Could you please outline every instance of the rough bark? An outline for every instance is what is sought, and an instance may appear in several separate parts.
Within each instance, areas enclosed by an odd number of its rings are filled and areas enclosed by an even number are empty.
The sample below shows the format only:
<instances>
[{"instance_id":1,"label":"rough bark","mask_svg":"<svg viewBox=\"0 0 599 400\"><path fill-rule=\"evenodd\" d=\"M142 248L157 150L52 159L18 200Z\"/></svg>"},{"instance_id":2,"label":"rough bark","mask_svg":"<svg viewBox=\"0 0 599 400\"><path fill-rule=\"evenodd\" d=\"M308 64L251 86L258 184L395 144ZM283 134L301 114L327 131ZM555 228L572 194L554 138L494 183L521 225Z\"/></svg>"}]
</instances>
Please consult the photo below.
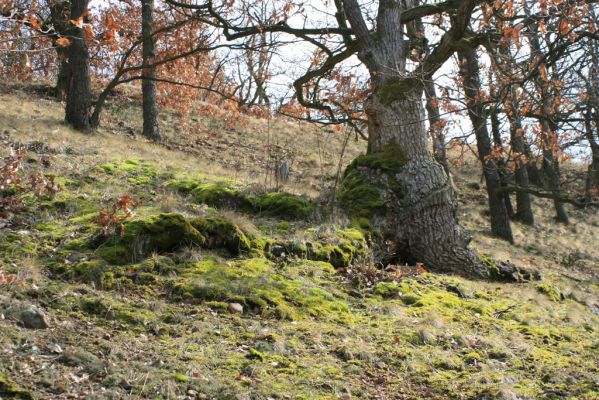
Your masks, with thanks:
<instances>
[{"instance_id":1,"label":"rough bark","mask_svg":"<svg viewBox=\"0 0 599 400\"><path fill-rule=\"evenodd\" d=\"M491 156L492 147L487 126L487 117L485 107L478 98L481 88L477 55L475 50L470 49L459 53L461 64L460 72L462 77L469 117L473 126L477 142L478 158L483 166L483 170L488 198L492 233L513 244L513 237L508 214L501 190L501 180L496 160Z\"/></svg>"},{"instance_id":2,"label":"rough bark","mask_svg":"<svg viewBox=\"0 0 599 400\"><path fill-rule=\"evenodd\" d=\"M159 141L161 138L158 115L156 79L156 66L144 68L143 73L144 78L142 81L143 107L143 135L152 140ZM153 26L154 0L142 0L142 14L143 62L144 66L152 63L155 57L155 38L152 36Z\"/></svg>"},{"instance_id":3,"label":"rough bark","mask_svg":"<svg viewBox=\"0 0 599 400\"><path fill-rule=\"evenodd\" d=\"M91 127L90 123L91 105L91 85L89 71L89 53L83 29L72 24L68 30L71 43L68 48L68 57L70 77L66 108L65 113L65 120L77 130L85 131L89 131ZM75 20L81 17L88 8L88 0L71 0L71 18Z\"/></svg>"},{"instance_id":4,"label":"rough bark","mask_svg":"<svg viewBox=\"0 0 599 400\"><path fill-rule=\"evenodd\" d=\"M415 1L402 1L380 0L378 9L376 39L368 29L356 0L343 0L344 12L358 41L358 57L369 71L372 83L372 94L365 106L369 127L368 165L362 165L359 172L370 185L369 194L374 190L384 201L384 213L373 219L377 228L387 237L395 241L399 258L412 262L421 262L430 270L449 272L471 277L486 278L490 276L489 269L469 246L471 236L458 224L456 197L443 168L434 158L429 150L424 122L424 109L422 99L424 87L420 78L404 76L408 50L403 39L404 27L399 19L402 11L415 5ZM453 53L450 43L465 29L462 17L457 28L453 28L439 47L421 62L421 70L424 78L429 78L437 67ZM464 1L460 13L467 17L472 12L473 2ZM381 156L382 162L372 161ZM355 175L346 173L346 177Z\"/></svg>"}]
</instances>

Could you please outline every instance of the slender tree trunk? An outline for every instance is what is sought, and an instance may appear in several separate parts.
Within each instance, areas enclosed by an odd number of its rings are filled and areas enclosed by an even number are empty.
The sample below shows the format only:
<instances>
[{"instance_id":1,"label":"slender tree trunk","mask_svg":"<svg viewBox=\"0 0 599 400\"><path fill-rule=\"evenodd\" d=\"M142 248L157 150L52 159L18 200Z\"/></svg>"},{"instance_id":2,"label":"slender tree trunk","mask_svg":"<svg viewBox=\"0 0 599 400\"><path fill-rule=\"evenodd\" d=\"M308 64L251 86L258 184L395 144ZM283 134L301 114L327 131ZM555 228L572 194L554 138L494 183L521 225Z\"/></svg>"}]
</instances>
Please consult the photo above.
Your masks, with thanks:
<instances>
[{"instance_id":1,"label":"slender tree trunk","mask_svg":"<svg viewBox=\"0 0 599 400\"><path fill-rule=\"evenodd\" d=\"M515 166L514 177L517 185L525 189L529 187L528 165L530 155L522 127L519 101L516 86L511 84L508 94L504 100L504 109L510 125L510 132L511 146L514 157ZM516 205L517 209L515 217L524 224L534 225L534 217L530 194L519 190L516 194ZM507 75L511 79L514 77L512 64L514 61L509 48L505 45L499 45L498 50L501 57L500 66L503 74Z\"/></svg>"},{"instance_id":2,"label":"slender tree trunk","mask_svg":"<svg viewBox=\"0 0 599 400\"><path fill-rule=\"evenodd\" d=\"M507 116L510 120L510 133L512 149L516 155L515 164L515 170L514 174L516 184L520 187L525 188L529 188L529 180L527 168L528 160L526 154L526 145L523 131L519 119ZM525 224L530 225L534 225L534 215L532 209L531 194L519 190L516 194L516 201L517 211L515 215L518 220Z\"/></svg>"},{"instance_id":3,"label":"slender tree trunk","mask_svg":"<svg viewBox=\"0 0 599 400\"><path fill-rule=\"evenodd\" d=\"M493 143L496 148L502 148L503 146L501 136L501 132L499 119L497 114L497 110L491 114L491 123L493 135ZM506 165L505 159L502 157L497 160L497 164L502 188L506 188L508 186L509 174ZM509 192L504 190L503 193L503 199L508 216L510 219L514 219L515 214L511 199Z\"/></svg>"},{"instance_id":4,"label":"slender tree trunk","mask_svg":"<svg viewBox=\"0 0 599 400\"><path fill-rule=\"evenodd\" d=\"M496 160L491 156L492 148L487 126L487 120L485 106L478 100L481 87L476 50L470 49L459 53L461 64L461 71L469 116L473 126L477 141L478 156L483 168L488 196L491 224L493 234L511 243L514 242L508 214L501 191L501 180Z\"/></svg>"},{"instance_id":5,"label":"slender tree trunk","mask_svg":"<svg viewBox=\"0 0 599 400\"><path fill-rule=\"evenodd\" d=\"M148 67L143 70L143 75L145 79L142 80L143 106L143 135L152 140L159 141L161 138L158 116L158 109L156 95L157 91L156 84L156 67ZM153 26L154 0L142 0L142 26L143 46L143 61L144 65L151 64L155 58L155 38L152 36Z\"/></svg>"},{"instance_id":6,"label":"slender tree trunk","mask_svg":"<svg viewBox=\"0 0 599 400\"><path fill-rule=\"evenodd\" d=\"M433 144L433 153L435 160L441 164L449 177L450 174L449 165L448 163L445 144L445 137L441 125L440 127L441 120L435 86L433 81L427 80L424 85L426 104L426 108L429 124L430 133Z\"/></svg>"},{"instance_id":7,"label":"slender tree trunk","mask_svg":"<svg viewBox=\"0 0 599 400\"><path fill-rule=\"evenodd\" d=\"M50 18L54 33L52 37L53 46L56 48L57 54L57 59L59 63L57 76L57 80L55 88L55 96L60 100L66 100L70 82L70 77L68 57L68 49L57 45L56 42L60 35L65 35L70 26L69 18L70 12L70 1L60 0L50 4Z\"/></svg>"},{"instance_id":8,"label":"slender tree trunk","mask_svg":"<svg viewBox=\"0 0 599 400\"><path fill-rule=\"evenodd\" d=\"M590 146L591 150L591 162L588 168L585 192L587 201L589 201L594 197L599 195L599 135L597 132L597 128L593 129L593 108L589 100L587 103L587 111L585 114L585 135ZM599 111L595 111L597 114Z\"/></svg>"},{"instance_id":9,"label":"slender tree trunk","mask_svg":"<svg viewBox=\"0 0 599 400\"><path fill-rule=\"evenodd\" d=\"M542 168L546 185L550 191L559 196L561 188L559 165L559 161L556 155L556 151L559 147L557 132L558 127L552 118L553 114L557 111L554 106L554 102L550 90L548 82L544 82L542 77L538 77L534 82L541 97L541 117L540 122L542 130L542 155L543 153ZM528 35L531 48L531 62L534 62L536 57L542 54L542 50L540 41L541 33L538 28L538 25L535 19L530 18L531 22L527 25L532 34ZM564 203L554 198L554 205L557 221L568 224L569 220ZM530 11L528 5L524 4L525 13L530 17ZM548 42L551 40L547 37Z\"/></svg>"},{"instance_id":10,"label":"slender tree trunk","mask_svg":"<svg viewBox=\"0 0 599 400\"><path fill-rule=\"evenodd\" d=\"M71 43L68 48L68 58L70 74L70 79L65 114L65 120L77 130L88 131L91 129L90 121L91 103L91 85L89 71L89 53L83 29L73 25L67 30L70 34ZM71 19L76 20L82 16L87 9L89 0L71 0Z\"/></svg>"},{"instance_id":11,"label":"slender tree trunk","mask_svg":"<svg viewBox=\"0 0 599 400\"><path fill-rule=\"evenodd\" d=\"M66 100L68 96L69 85L70 81L70 75L68 58L67 51L61 47L57 47L57 54L59 62L59 67L55 89L55 97L60 100Z\"/></svg>"},{"instance_id":12,"label":"slender tree trunk","mask_svg":"<svg viewBox=\"0 0 599 400\"><path fill-rule=\"evenodd\" d=\"M588 72L589 76L586 87L587 92L587 96L585 118L585 135L591 149L591 164L589 165L585 191L587 201L591 201L593 197L599 197L599 101L599 52L595 43L589 44L589 51L591 59L591 65Z\"/></svg>"}]
</instances>

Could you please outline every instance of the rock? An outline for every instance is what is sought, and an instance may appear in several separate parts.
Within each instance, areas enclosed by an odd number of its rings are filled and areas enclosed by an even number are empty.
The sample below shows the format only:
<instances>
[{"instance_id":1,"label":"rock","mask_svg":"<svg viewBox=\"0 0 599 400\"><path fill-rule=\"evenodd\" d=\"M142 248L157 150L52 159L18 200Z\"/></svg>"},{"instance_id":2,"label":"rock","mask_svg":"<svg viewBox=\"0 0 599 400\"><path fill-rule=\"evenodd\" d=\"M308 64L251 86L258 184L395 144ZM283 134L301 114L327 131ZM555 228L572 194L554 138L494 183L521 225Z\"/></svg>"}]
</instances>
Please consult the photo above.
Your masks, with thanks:
<instances>
[{"instance_id":1,"label":"rock","mask_svg":"<svg viewBox=\"0 0 599 400\"><path fill-rule=\"evenodd\" d=\"M19 319L23 324L23 326L29 329L44 329L48 328L48 324L46 320L45 315L41 310L34 306L30 306L20 312Z\"/></svg>"},{"instance_id":2,"label":"rock","mask_svg":"<svg viewBox=\"0 0 599 400\"><path fill-rule=\"evenodd\" d=\"M237 303L230 303L228 306L228 311L232 313L244 314L243 313L243 307L241 304Z\"/></svg>"},{"instance_id":3,"label":"rock","mask_svg":"<svg viewBox=\"0 0 599 400\"><path fill-rule=\"evenodd\" d=\"M466 184L467 187L473 190L480 190L481 188L480 184L476 182L470 182Z\"/></svg>"},{"instance_id":4,"label":"rock","mask_svg":"<svg viewBox=\"0 0 599 400\"><path fill-rule=\"evenodd\" d=\"M458 286L449 284L449 285L446 286L446 290L449 292L455 293L456 294L461 298L465 298L467 297L463 292Z\"/></svg>"},{"instance_id":5,"label":"rock","mask_svg":"<svg viewBox=\"0 0 599 400\"><path fill-rule=\"evenodd\" d=\"M0 314L7 318L21 323L25 327L29 329L44 329L48 328L48 325L45 314L41 309L33 305L5 296L0 296Z\"/></svg>"},{"instance_id":6,"label":"rock","mask_svg":"<svg viewBox=\"0 0 599 400\"><path fill-rule=\"evenodd\" d=\"M274 245L271 249L271 254L276 257L284 257L285 255L285 248L282 246L278 245Z\"/></svg>"},{"instance_id":7,"label":"rock","mask_svg":"<svg viewBox=\"0 0 599 400\"><path fill-rule=\"evenodd\" d=\"M61 362L67 365L71 366L80 367L84 368L87 372L92 373L98 373L104 369L104 363L98 357L91 353L84 350L78 349L68 349L70 350L65 350L60 359Z\"/></svg>"}]
</instances>

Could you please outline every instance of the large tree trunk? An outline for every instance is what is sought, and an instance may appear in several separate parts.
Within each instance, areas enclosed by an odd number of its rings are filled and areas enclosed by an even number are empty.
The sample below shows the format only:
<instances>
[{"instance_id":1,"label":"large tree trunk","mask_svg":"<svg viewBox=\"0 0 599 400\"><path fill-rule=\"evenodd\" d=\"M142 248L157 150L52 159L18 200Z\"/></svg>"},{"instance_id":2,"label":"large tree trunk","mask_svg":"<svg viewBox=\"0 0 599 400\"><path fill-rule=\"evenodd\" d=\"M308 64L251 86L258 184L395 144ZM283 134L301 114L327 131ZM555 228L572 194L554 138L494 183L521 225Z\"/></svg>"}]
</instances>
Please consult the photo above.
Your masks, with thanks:
<instances>
[{"instance_id":1,"label":"large tree trunk","mask_svg":"<svg viewBox=\"0 0 599 400\"><path fill-rule=\"evenodd\" d=\"M71 43L68 48L68 57L70 78L65 115L65 120L77 130L85 131L89 131L91 127L90 123L91 101L91 85L89 71L89 53L83 29L73 25L68 30ZM71 19L76 20L82 16L87 9L89 0L71 0Z\"/></svg>"},{"instance_id":2,"label":"large tree trunk","mask_svg":"<svg viewBox=\"0 0 599 400\"><path fill-rule=\"evenodd\" d=\"M368 28L357 0L341 0L342 12L349 22L358 41L358 57L369 71L372 84L372 93L365 105L368 122L369 141L367 154L356 158L345 172L337 198L354 215L369 218L385 238L395 241L397 261L422 262L427 269L458 274L470 277L517 280L522 278L521 271L511 263L498 263L492 266L486 265L469 245L472 237L458 224L456 196L443 168L434 158L429 149L424 121L423 92L423 79L430 79L433 72L454 52L447 44L460 38L466 28L464 17L473 12L475 1L459 2L459 15L444 38L440 51L437 47L433 57L421 62L422 75L409 76L406 72L406 46L403 39L404 27L400 20L403 9L414 6L417 2L408 0L398 1L384 0L379 2L376 38Z\"/></svg>"},{"instance_id":3,"label":"large tree trunk","mask_svg":"<svg viewBox=\"0 0 599 400\"><path fill-rule=\"evenodd\" d=\"M152 66L143 69L142 89L143 99L143 135L149 139L157 141L161 139L158 116L158 109L156 95L157 91L156 86L156 68ZM142 26L143 48L143 64L148 65L153 63L155 58L155 38L152 36L153 26L154 0L142 0Z\"/></svg>"},{"instance_id":4,"label":"large tree trunk","mask_svg":"<svg viewBox=\"0 0 599 400\"><path fill-rule=\"evenodd\" d=\"M456 273L473 277L488 277L487 268L469 246L471 237L458 223L456 214L457 204L456 198L443 167L433 158L428 149L422 102L422 86L416 85L401 97L390 102L385 100L384 92L376 91L368 103L366 110L369 122L369 152L372 157L395 157L397 169L388 171L385 177L378 172L375 164L361 170L370 175L368 179L381 190L381 195L386 201L386 212L382 219L375 219L375 224L383 234L395 240L399 257L408 262L420 262L432 270Z\"/></svg>"},{"instance_id":5,"label":"large tree trunk","mask_svg":"<svg viewBox=\"0 0 599 400\"><path fill-rule=\"evenodd\" d=\"M513 243L513 237L508 214L501 191L501 180L496 160L492 156L492 146L487 127L487 117L485 107L481 102L478 95L481 89L479 73L479 68L476 51L470 48L469 50L460 52L461 70L469 117L472 123L477 140L478 156L483 168L489 204L492 234Z\"/></svg>"}]
</instances>

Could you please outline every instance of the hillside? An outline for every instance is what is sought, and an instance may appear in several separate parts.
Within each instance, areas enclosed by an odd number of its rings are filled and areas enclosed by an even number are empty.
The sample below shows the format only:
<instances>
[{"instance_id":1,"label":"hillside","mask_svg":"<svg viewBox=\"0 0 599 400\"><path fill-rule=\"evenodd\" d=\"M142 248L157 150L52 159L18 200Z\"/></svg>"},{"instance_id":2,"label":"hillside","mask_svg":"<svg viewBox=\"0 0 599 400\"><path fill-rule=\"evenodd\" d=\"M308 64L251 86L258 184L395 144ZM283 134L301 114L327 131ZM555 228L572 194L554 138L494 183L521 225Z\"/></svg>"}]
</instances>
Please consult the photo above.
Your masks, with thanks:
<instances>
[{"instance_id":1,"label":"hillside","mask_svg":"<svg viewBox=\"0 0 599 400\"><path fill-rule=\"evenodd\" d=\"M141 114L138 95L123 92L112 98L97 135L77 134L62 122L62 105L43 96L43 87L1 86L0 91L0 133L3 157L15 143L26 147L25 169L54 174L62 188L53 198L25 199L27 209L0 230L0 271L18 274L23 285L0 286L0 399L353 399L599 399L599 251L599 216L596 211L571 209L572 225L555 225L549 201L534 200L538 221L534 228L513 223L516 246L489 237L485 192L473 156L454 171L460 194L460 221L474 234L474 246L485 256L539 269L543 280L516 284L475 281L401 266L382 271L371 262L382 249L373 245L368 232L330 208L329 202L345 137L340 133L282 120L269 121L246 118L231 126L215 119L189 117L198 127L196 138L179 135L177 116L163 112L162 123L168 138L166 146L140 140ZM105 236L96 222L101 208L110 208L123 193L140 203L120 234ZM271 175L273 151L290 165L290 180L277 192ZM345 150L344 165L364 150L363 144L352 139Z\"/></svg>"}]
</instances>

